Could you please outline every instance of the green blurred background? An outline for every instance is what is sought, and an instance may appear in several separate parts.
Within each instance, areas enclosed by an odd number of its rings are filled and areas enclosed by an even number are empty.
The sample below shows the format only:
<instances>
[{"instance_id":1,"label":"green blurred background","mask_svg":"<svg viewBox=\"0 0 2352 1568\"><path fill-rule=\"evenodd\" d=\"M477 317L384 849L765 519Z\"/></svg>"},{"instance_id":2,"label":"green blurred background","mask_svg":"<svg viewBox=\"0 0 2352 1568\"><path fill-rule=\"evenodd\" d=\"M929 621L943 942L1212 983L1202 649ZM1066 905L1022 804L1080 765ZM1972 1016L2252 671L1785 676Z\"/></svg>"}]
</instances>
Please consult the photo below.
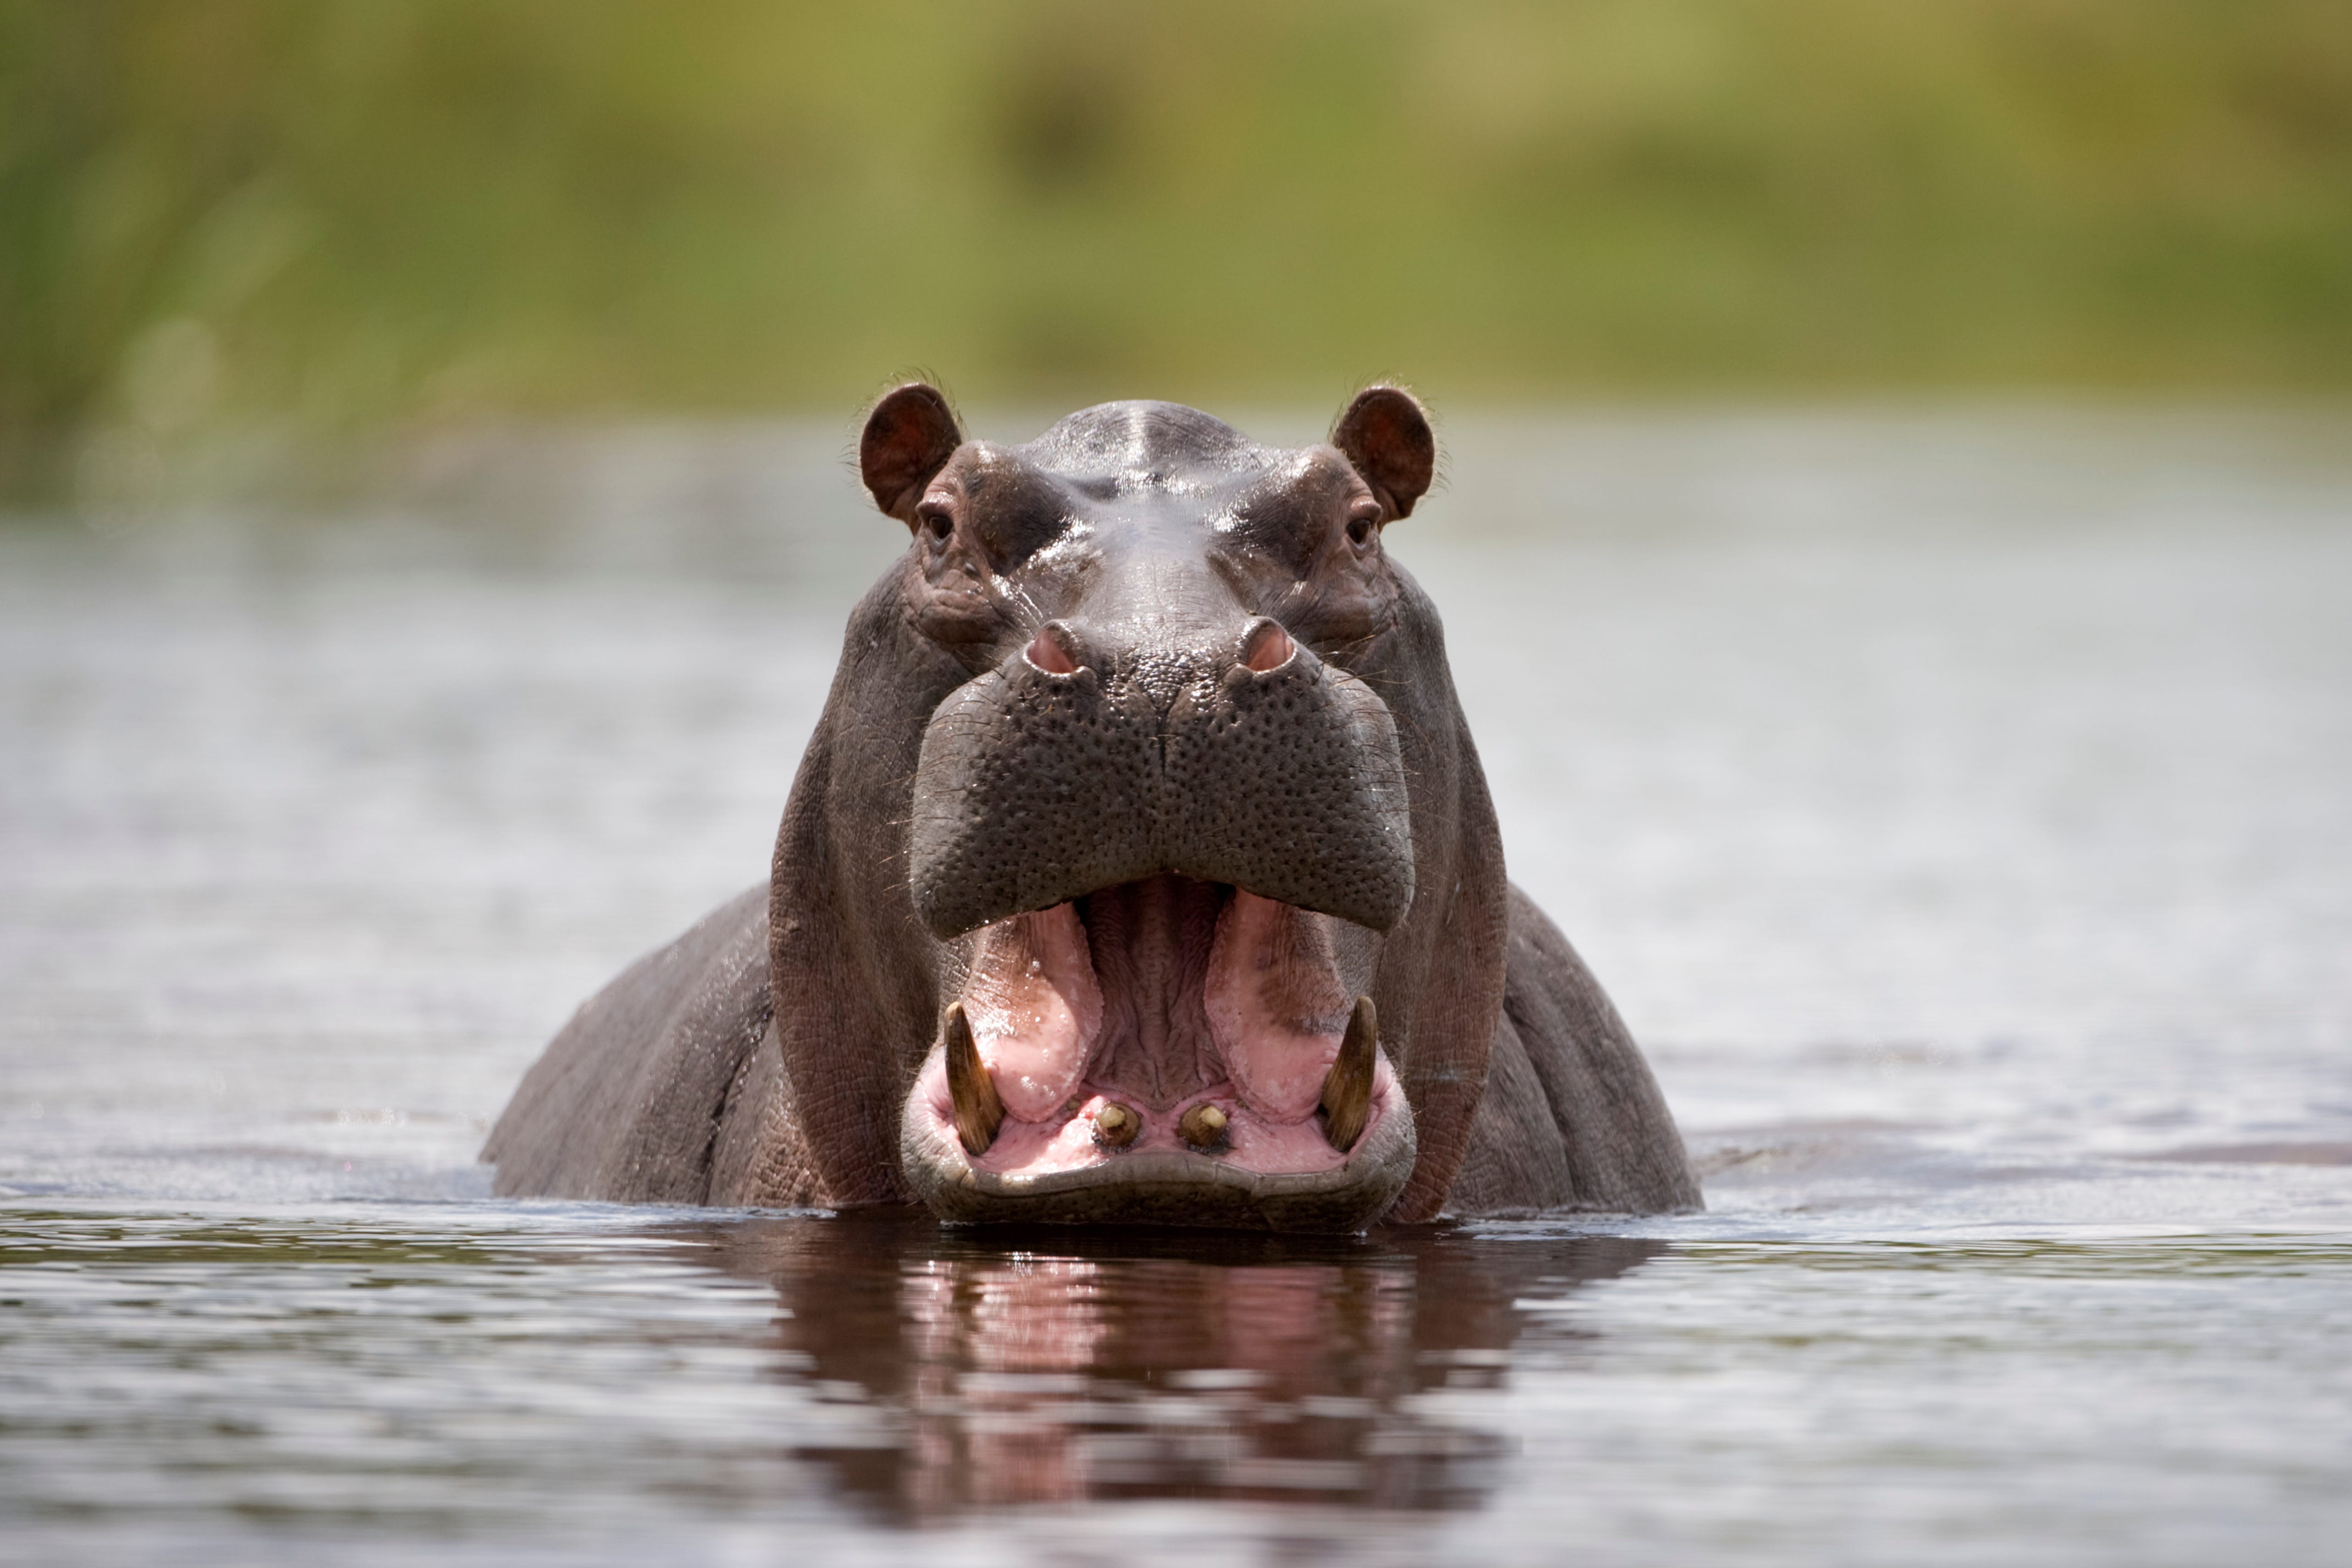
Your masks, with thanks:
<instances>
[{"instance_id":1,"label":"green blurred background","mask_svg":"<svg viewBox=\"0 0 2352 1568\"><path fill-rule=\"evenodd\" d=\"M1403 374L1446 404L1659 394L1845 395L1885 389L2340 390L2352 381L2352 5L2343 0L1369 0L811 5L651 1L0 0L0 430L17 470L58 437L107 426L177 435L259 422L336 430L515 414L847 410L898 369L929 367L968 402L1063 403L1114 395L1328 403L1366 375Z\"/></svg>"}]
</instances>

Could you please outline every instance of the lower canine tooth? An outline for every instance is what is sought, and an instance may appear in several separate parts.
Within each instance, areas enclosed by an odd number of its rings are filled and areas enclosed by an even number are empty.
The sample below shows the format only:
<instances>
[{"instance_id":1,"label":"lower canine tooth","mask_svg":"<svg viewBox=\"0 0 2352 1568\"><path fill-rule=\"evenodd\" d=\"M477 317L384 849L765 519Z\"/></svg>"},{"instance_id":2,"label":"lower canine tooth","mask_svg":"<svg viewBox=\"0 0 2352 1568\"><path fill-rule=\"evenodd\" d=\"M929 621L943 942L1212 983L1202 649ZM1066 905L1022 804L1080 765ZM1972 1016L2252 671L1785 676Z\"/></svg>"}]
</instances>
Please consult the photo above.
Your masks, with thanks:
<instances>
[{"instance_id":1,"label":"lower canine tooth","mask_svg":"<svg viewBox=\"0 0 2352 1568\"><path fill-rule=\"evenodd\" d=\"M992 1079L982 1058L961 1002L950 1003L942 1017L946 1071L952 1101L954 1120L960 1141L969 1155L977 1156L986 1152L993 1142L1006 1112Z\"/></svg>"},{"instance_id":2,"label":"lower canine tooth","mask_svg":"<svg viewBox=\"0 0 2352 1568\"><path fill-rule=\"evenodd\" d=\"M1360 1139L1368 1122L1378 1037L1377 1011L1370 995L1360 995L1356 1000L1339 1051L1324 1082L1320 1101L1327 1140L1338 1150L1347 1153Z\"/></svg>"},{"instance_id":3,"label":"lower canine tooth","mask_svg":"<svg viewBox=\"0 0 2352 1568\"><path fill-rule=\"evenodd\" d=\"M1203 1103L1194 1107L1180 1120L1179 1131L1188 1143L1198 1149L1212 1148L1223 1141L1228 1121L1226 1114L1215 1105Z\"/></svg>"},{"instance_id":4,"label":"lower canine tooth","mask_svg":"<svg viewBox=\"0 0 2352 1568\"><path fill-rule=\"evenodd\" d=\"M1117 1102L1108 1102L1099 1109L1094 1118L1094 1138L1097 1144L1115 1148L1123 1147L1132 1142L1140 1130L1140 1118L1131 1109Z\"/></svg>"}]
</instances>

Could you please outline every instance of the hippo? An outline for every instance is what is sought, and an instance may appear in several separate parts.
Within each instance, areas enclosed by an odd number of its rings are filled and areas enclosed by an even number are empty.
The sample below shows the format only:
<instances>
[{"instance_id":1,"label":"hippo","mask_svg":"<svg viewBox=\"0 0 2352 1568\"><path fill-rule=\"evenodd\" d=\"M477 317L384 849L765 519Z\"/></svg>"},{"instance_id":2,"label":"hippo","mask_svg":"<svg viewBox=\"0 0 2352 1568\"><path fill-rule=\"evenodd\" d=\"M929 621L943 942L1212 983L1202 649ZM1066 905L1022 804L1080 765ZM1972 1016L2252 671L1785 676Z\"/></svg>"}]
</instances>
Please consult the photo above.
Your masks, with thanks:
<instances>
[{"instance_id":1,"label":"hippo","mask_svg":"<svg viewBox=\"0 0 2352 1568\"><path fill-rule=\"evenodd\" d=\"M910 382L872 406L858 445L861 478L878 509L908 528L909 547L851 613L830 694L787 799L769 877L620 975L582 1007L528 1072L484 1147L500 1195L788 1208L923 1204L946 1221L1082 1223L1339 1233L1456 1216L1690 1210L1701 1198L1664 1099L1619 1016L1564 935L1507 879L1497 823L1451 676L1437 610L1385 543L1433 481L1437 447L1425 409L1402 387L1375 384L1352 398L1322 446L1270 447L1189 406L1126 401L1080 410L1023 447L967 439L940 390Z\"/></svg>"}]
</instances>

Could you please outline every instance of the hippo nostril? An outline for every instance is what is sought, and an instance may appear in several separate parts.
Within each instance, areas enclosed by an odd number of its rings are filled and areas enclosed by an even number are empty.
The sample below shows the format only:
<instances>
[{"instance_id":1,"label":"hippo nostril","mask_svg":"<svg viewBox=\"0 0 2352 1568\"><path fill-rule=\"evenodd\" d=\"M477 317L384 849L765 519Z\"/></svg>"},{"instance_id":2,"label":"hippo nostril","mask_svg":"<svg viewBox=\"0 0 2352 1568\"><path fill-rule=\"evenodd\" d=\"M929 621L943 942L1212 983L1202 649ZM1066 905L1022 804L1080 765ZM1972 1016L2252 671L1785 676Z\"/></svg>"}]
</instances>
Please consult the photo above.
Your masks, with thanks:
<instances>
[{"instance_id":1,"label":"hippo nostril","mask_svg":"<svg viewBox=\"0 0 2352 1568\"><path fill-rule=\"evenodd\" d=\"M1266 618L1258 622L1244 638L1244 661L1247 668L1254 673L1265 673L1280 666L1291 657L1295 646L1288 633L1278 622Z\"/></svg>"},{"instance_id":2,"label":"hippo nostril","mask_svg":"<svg viewBox=\"0 0 2352 1568\"><path fill-rule=\"evenodd\" d=\"M1046 674L1067 675L1075 673L1080 666L1067 645L1067 633L1055 623L1049 622L1041 627L1024 651L1024 657L1031 665Z\"/></svg>"}]
</instances>

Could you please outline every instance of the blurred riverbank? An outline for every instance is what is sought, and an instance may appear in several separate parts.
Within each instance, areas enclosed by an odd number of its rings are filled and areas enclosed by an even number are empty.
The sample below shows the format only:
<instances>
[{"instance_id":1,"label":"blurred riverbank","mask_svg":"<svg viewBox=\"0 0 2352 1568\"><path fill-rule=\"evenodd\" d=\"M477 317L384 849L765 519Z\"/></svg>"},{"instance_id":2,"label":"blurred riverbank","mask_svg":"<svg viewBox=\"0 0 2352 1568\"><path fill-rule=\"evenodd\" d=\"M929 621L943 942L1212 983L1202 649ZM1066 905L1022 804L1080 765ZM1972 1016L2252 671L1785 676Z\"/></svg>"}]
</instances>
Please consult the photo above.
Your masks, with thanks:
<instances>
[{"instance_id":1,"label":"blurred riverbank","mask_svg":"<svg viewBox=\"0 0 2352 1568\"><path fill-rule=\"evenodd\" d=\"M285 419L318 437L402 419L847 408L917 364L976 405L1086 403L1143 390L1192 402L1334 401L1362 377L1403 374L1443 408L1584 395L1867 395L1901 388L2279 394L2352 385L2352 14L2332 0L1925 0L1894 8L1867 0L1607 0L1546 7L1475 0L1153 5L1037 0L858 8L700 0L663 7L389 0L131 0L123 5L0 6L0 490L32 487L47 437L121 426L143 440Z\"/></svg>"}]
</instances>

